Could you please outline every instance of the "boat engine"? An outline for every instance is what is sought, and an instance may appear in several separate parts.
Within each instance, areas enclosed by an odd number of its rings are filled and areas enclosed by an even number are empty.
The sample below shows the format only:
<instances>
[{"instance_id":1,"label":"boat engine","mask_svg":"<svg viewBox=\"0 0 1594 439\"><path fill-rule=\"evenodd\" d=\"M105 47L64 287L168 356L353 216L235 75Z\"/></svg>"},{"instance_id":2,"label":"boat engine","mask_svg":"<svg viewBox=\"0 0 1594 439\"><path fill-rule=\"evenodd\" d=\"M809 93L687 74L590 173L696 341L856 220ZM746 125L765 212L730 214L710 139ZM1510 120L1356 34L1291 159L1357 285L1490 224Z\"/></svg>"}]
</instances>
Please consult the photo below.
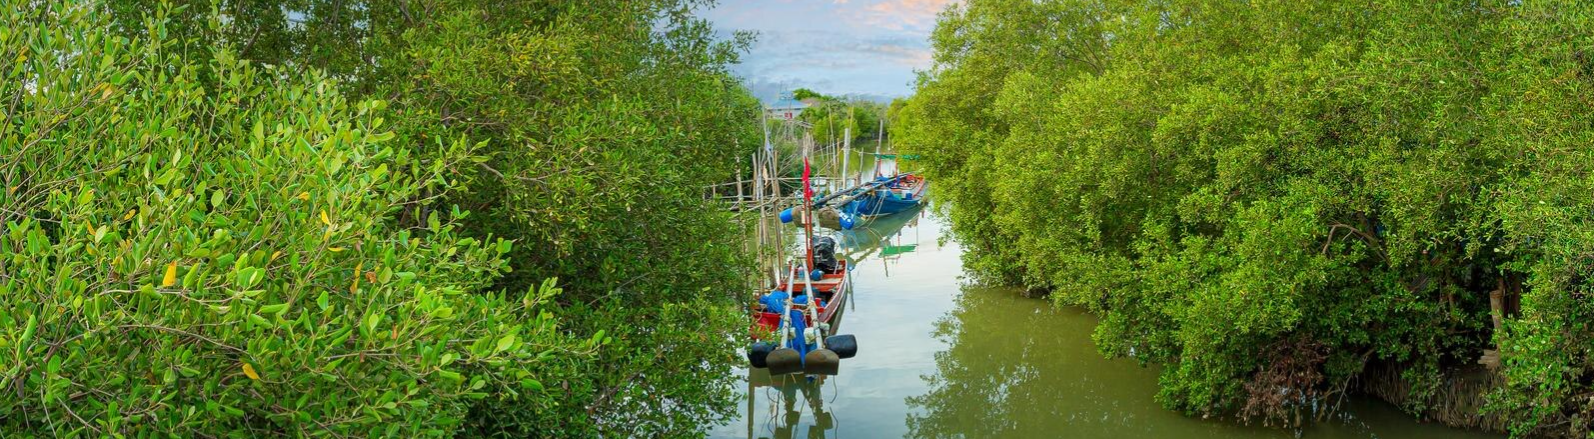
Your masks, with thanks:
<instances>
[{"instance_id":1,"label":"boat engine","mask_svg":"<svg viewBox=\"0 0 1594 439\"><path fill-rule=\"evenodd\" d=\"M816 237L813 242L814 264L816 269L822 270L826 272L833 272L837 269L836 246L836 241L830 237Z\"/></svg>"}]
</instances>

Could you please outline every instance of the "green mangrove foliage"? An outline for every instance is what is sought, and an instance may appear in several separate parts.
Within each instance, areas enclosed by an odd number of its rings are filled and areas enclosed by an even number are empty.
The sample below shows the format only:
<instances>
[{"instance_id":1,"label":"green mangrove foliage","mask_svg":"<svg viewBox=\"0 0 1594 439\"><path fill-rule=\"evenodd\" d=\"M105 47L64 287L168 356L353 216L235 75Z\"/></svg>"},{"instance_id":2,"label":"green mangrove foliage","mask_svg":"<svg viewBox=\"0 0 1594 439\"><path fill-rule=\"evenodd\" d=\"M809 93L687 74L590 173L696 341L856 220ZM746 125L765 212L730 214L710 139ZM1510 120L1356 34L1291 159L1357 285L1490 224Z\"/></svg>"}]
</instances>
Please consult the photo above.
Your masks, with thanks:
<instances>
[{"instance_id":1,"label":"green mangrove foliage","mask_svg":"<svg viewBox=\"0 0 1594 439\"><path fill-rule=\"evenodd\" d=\"M1486 352L1498 349L1503 383L1490 397L1489 412L1507 418L1512 432L1587 435L1594 415L1593 302L1594 200L1587 196L1594 173L1594 114L1586 109L1594 94L1594 6L1569 1L1319 2L975 1L947 10L934 31L935 65L921 76L916 95L893 116L899 149L920 153L972 271L987 281L1049 289L1059 303L1085 306L1102 316L1094 337L1103 353L1164 365L1160 399L1179 411L1286 419L1331 401L1373 364L1398 368L1412 385L1410 411L1421 412L1444 377L1475 368ZM1505 317L1498 331L1491 315Z\"/></svg>"},{"instance_id":2,"label":"green mangrove foliage","mask_svg":"<svg viewBox=\"0 0 1594 439\"><path fill-rule=\"evenodd\" d=\"M731 294L747 273L734 223L703 197L703 186L730 178L736 162L758 146L758 104L726 71L748 36L718 42L707 23L690 15L698 1L569 1L514 3L470 1L194 1L155 9L139 1L41 2L6 0L0 28L0 184L0 249L0 390L0 436L130 435L163 432L187 436L692 436L730 411L739 305Z\"/></svg>"},{"instance_id":3,"label":"green mangrove foliage","mask_svg":"<svg viewBox=\"0 0 1594 439\"><path fill-rule=\"evenodd\" d=\"M6 58L0 92L8 104L0 130L4 257L0 262L0 387L10 396L0 403L0 431L6 436L119 436L136 432L190 435L440 436L464 427L470 409L488 398L547 404L544 365L595 350L599 340L574 340L561 332L542 304L558 291L550 282L523 294L479 293L507 268L508 240L466 238L457 228L464 213L435 209L416 227L397 227L394 216L426 205L421 192L449 189L448 170L468 161L472 145L454 140L423 164L384 126L382 101L348 102L324 77L284 76L242 61L227 49L182 54L168 39L110 36L103 16L69 3L46 3L41 12L9 3L0 22L0 53ZM167 32L163 16L146 22L151 36Z\"/></svg>"},{"instance_id":4,"label":"green mangrove foliage","mask_svg":"<svg viewBox=\"0 0 1594 439\"><path fill-rule=\"evenodd\" d=\"M850 129L855 143L864 140L874 141L884 134L881 124L888 108L876 102L855 98L824 96L806 89L799 89L793 92L794 97L802 95L817 100L798 117L812 126L811 132L815 140L822 144L838 143L844 140L845 133Z\"/></svg>"}]
</instances>

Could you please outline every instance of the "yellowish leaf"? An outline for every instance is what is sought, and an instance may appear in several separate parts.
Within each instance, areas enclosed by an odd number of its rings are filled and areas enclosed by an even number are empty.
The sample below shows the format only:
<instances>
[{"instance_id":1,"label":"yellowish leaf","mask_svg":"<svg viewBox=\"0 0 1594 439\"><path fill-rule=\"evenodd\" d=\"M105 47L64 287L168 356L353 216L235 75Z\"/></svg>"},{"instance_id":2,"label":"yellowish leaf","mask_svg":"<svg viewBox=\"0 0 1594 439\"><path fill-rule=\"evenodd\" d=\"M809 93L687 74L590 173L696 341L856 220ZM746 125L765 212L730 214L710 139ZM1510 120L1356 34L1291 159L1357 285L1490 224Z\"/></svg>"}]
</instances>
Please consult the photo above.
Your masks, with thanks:
<instances>
[{"instance_id":1,"label":"yellowish leaf","mask_svg":"<svg viewBox=\"0 0 1594 439\"><path fill-rule=\"evenodd\" d=\"M345 249L342 247L329 247L328 250L335 253L343 251Z\"/></svg>"},{"instance_id":2,"label":"yellowish leaf","mask_svg":"<svg viewBox=\"0 0 1594 439\"><path fill-rule=\"evenodd\" d=\"M122 219L124 221L131 219L137 213L137 209L130 209L124 216Z\"/></svg>"},{"instance_id":3,"label":"yellowish leaf","mask_svg":"<svg viewBox=\"0 0 1594 439\"><path fill-rule=\"evenodd\" d=\"M175 284L177 280L177 263L174 261L170 263L166 268L162 283L162 287L169 287Z\"/></svg>"},{"instance_id":4,"label":"yellowish leaf","mask_svg":"<svg viewBox=\"0 0 1594 439\"><path fill-rule=\"evenodd\" d=\"M331 226L328 214L325 210L322 210L320 214L320 219L326 226Z\"/></svg>"},{"instance_id":5,"label":"yellowish leaf","mask_svg":"<svg viewBox=\"0 0 1594 439\"><path fill-rule=\"evenodd\" d=\"M301 192L301 193L297 195L297 198L301 200L308 200L310 196L309 192Z\"/></svg>"},{"instance_id":6,"label":"yellowish leaf","mask_svg":"<svg viewBox=\"0 0 1594 439\"><path fill-rule=\"evenodd\" d=\"M274 261L280 257L284 253L281 251L277 251L275 252L274 252L270 259Z\"/></svg>"},{"instance_id":7,"label":"yellowish leaf","mask_svg":"<svg viewBox=\"0 0 1594 439\"><path fill-rule=\"evenodd\" d=\"M363 261L358 263L355 271L355 275L349 289L350 292L353 293L357 291L360 281L360 274L363 270Z\"/></svg>"},{"instance_id":8,"label":"yellowish leaf","mask_svg":"<svg viewBox=\"0 0 1594 439\"><path fill-rule=\"evenodd\" d=\"M245 375L249 378L253 380L259 380L260 376L249 363L242 363L242 369Z\"/></svg>"}]
</instances>

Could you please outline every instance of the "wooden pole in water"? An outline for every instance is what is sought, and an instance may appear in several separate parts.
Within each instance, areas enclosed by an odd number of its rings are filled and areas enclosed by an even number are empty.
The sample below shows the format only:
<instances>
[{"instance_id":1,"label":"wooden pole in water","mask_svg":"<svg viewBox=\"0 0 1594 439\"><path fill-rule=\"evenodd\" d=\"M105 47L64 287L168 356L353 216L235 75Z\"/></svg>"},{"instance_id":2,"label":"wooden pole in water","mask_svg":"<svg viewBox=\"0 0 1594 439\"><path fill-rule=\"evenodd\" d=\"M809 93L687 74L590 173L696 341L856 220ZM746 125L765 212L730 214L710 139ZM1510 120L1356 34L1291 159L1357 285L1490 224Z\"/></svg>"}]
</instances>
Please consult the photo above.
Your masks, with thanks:
<instances>
[{"instance_id":1,"label":"wooden pole in water","mask_svg":"<svg viewBox=\"0 0 1594 439\"><path fill-rule=\"evenodd\" d=\"M880 144L883 143L883 134L884 116L882 115L879 122L879 126L877 129L877 153L880 148Z\"/></svg>"},{"instance_id":2,"label":"wooden pole in water","mask_svg":"<svg viewBox=\"0 0 1594 439\"><path fill-rule=\"evenodd\" d=\"M755 387L750 377L748 381L747 394L748 392L747 403L747 408L746 421L749 439L755 436L754 435L755 397L756 399ZM752 369L749 369L749 375L752 375Z\"/></svg>"},{"instance_id":3,"label":"wooden pole in water","mask_svg":"<svg viewBox=\"0 0 1594 439\"><path fill-rule=\"evenodd\" d=\"M844 133L842 137L836 144L832 145L831 157L832 161L831 165L832 175L838 179L843 176L841 168L842 160L842 156L841 151L844 149L847 127L843 126Z\"/></svg>"},{"instance_id":4,"label":"wooden pole in water","mask_svg":"<svg viewBox=\"0 0 1594 439\"><path fill-rule=\"evenodd\" d=\"M763 150L755 154L755 161L759 170L758 180L759 184L756 196L759 207L760 241L761 245L758 254L760 267L768 258L769 252L772 245L770 238L771 233L769 229L769 205L767 193L769 173L768 168L768 153Z\"/></svg>"},{"instance_id":5,"label":"wooden pole in water","mask_svg":"<svg viewBox=\"0 0 1594 439\"><path fill-rule=\"evenodd\" d=\"M850 141L852 137L850 134L850 126L848 132L844 141L842 149L842 154L841 171L840 175L843 187L851 187L851 177L848 173L850 153Z\"/></svg>"},{"instance_id":6,"label":"wooden pole in water","mask_svg":"<svg viewBox=\"0 0 1594 439\"><path fill-rule=\"evenodd\" d=\"M758 192L760 183L759 179L760 171L757 160L757 154L755 153L750 155L749 162L751 173L749 183L749 189L752 193L751 196L751 200L756 206L759 199ZM759 212L762 213L761 206Z\"/></svg>"},{"instance_id":7,"label":"wooden pole in water","mask_svg":"<svg viewBox=\"0 0 1594 439\"><path fill-rule=\"evenodd\" d=\"M779 148L770 150L771 155L772 179L774 183L773 190L777 203L785 197L784 191L781 185L780 180L781 174L779 170L780 163L779 156ZM780 273L780 269L779 265L783 262L785 255L784 239L785 227L780 224L776 224L774 237L776 241L775 252L775 271L773 274L778 280ZM773 209L778 212L781 208L781 204L776 204Z\"/></svg>"},{"instance_id":8,"label":"wooden pole in water","mask_svg":"<svg viewBox=\"0 0 1594 439\"><path fill-rule=\"evenodd\" d=\"M875 159L873 169L874 173L873 177L880 177L881 175L880 165L881 157L880 155L881 151L881 143L877 138L877 146L875 152Z\"/></svg>"},{"instance_id":9,"label":"wooden pole in water","mask_svg":"<svg viewBox=\"0 0 1594 439\"><path fill-rule=\"evenodd\" d=\"M770 219L767 215L764 220L768 227L773 227L773 230L768 230L767 236L770 240L771 266L771 278L778 282L778 265L780 245L778 235L780 225L776 223L769 223ZM780 210L778 188L778 182L771 186L773 162L770 151L766 151L762 165L765 169L766 189L771 190L768 202L771 206L771 213Z\"/></svg>"},{"instance_id":10,"label":"wooden pole in water","mask_svg":"<svg viewBox=\"0 0 1594 439\"><path fill-rule=\"evenodd\" d=\"M842 151L846 150L846 145L850 144L851 133L850 130L854 121L853 112L853 106L848 106L848 119L844 126L844 134L842 140L835 145L837 156L842 156L842 161L845 161ZM844 186L846 182L845 169L836 169L836 174L840 179L840 184ZM834 163L839 167L842 163Z\"/></svg>"}]
</instances>

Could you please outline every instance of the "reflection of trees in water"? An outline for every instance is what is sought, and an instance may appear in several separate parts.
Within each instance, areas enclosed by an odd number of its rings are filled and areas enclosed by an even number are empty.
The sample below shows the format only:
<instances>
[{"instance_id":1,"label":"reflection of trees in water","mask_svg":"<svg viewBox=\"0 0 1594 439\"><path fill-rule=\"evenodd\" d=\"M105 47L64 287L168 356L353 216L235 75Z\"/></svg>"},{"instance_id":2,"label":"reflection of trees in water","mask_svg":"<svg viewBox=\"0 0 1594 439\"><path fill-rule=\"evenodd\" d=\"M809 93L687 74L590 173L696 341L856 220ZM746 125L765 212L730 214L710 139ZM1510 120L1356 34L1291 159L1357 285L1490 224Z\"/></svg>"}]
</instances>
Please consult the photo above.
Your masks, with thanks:
<instances>
[{"instance_id":1,"label":"reflection of trees in water","mask_svg":"<svg viewBox=\"0 0 1594 439\"><path fill-rule=\"evenodd\" d=\"M1041 310L1046 302L1018 297L1012 291L966 287L954 310L935 323L935 337L949 344L948 349L935 355L937 374L923 377L929 389L923 395L906 398L907 404L917 412L907 415L908 437L925 438L974 437L1034 437L1091 436L1090 432L1125 434L1141 430L1107 386L1121 384L1132 375L1148 382L1153 374L1128 362L1107 362L1101 359L1086 337L1094 324L1088 317Z\"/></svg>"},{"instance_id":2,"label":"reflection of trees in water","mask_svg":"<svg viewBox=\"0 0 1594 439\"><path fill-rule=\"evenodd\" d=\"M959 297L956 309L935 323L935 337L950 344L949 350L934 354L938 374L926 377L928 393L906 399L908 404L922 413L910 413L907 420L910 437L925 438L956 437L998 437L1012 434L1018 426L1008 412L1022 409L1014 405L1034 402L1038 389L1029 383L1036 373L1023 359L1028 351L1037 350L1035 337L1026 331L1008 332L1009 325L997 323L1007 319L1027 319L1022 315L990 315L1007 307L985 306L998 297L992 294L973 294L969 291Z\"/></svg>"}]
</instances>

